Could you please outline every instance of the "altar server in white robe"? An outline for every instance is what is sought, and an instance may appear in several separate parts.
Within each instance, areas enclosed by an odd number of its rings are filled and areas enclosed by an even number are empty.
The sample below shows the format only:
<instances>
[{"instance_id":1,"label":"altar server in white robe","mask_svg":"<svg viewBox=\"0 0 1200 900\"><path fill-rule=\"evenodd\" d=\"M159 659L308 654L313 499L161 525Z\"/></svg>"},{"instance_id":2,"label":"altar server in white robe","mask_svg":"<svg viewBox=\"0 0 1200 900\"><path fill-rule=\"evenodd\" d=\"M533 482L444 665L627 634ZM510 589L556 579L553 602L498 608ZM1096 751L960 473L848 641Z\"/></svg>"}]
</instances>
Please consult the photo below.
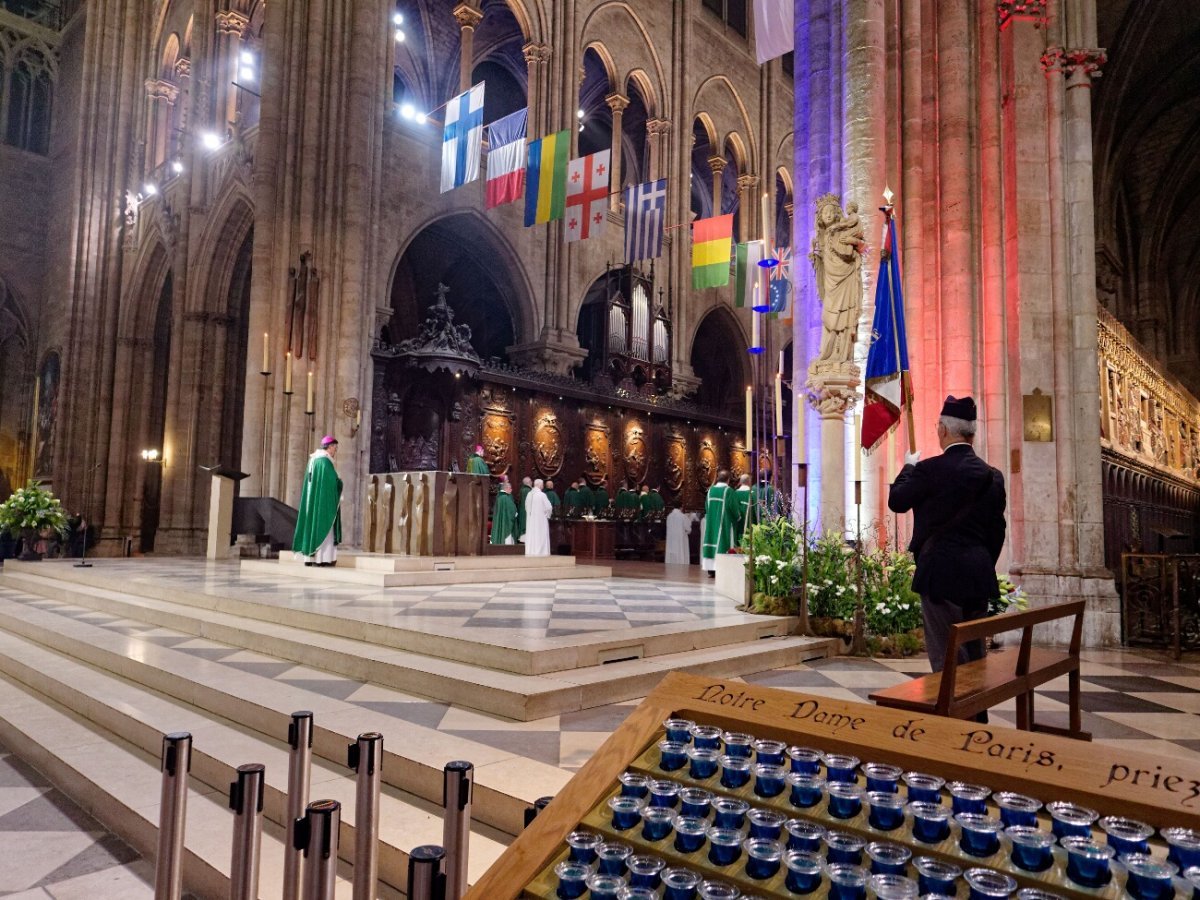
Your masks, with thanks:
<instances>
[{"instance_id":1,"label":"altar server in white robe","mask_svg":"<svg viewBox=\"0 0 1200 900\"><path fill-rule=\"evenodd\" d=\"M688 537L692 531L693 517L684 513L680 508L675 508L666 518L666 547L664 561L666 565L690 565L690 551Z\"/></svg>"},{"instance_id":2,"label":"altar server in white robe","mask_svg":"<svg viewBox=\"0 0 1200 900\"><path fill-rule=\"evenodd\" d=\"M543 489L544 484L542 479L536 479L525 500L526 520L525 548L527 556L549 556L551 552L550 545L549 521L553 508Z\"/></svg>"}]
</instances>

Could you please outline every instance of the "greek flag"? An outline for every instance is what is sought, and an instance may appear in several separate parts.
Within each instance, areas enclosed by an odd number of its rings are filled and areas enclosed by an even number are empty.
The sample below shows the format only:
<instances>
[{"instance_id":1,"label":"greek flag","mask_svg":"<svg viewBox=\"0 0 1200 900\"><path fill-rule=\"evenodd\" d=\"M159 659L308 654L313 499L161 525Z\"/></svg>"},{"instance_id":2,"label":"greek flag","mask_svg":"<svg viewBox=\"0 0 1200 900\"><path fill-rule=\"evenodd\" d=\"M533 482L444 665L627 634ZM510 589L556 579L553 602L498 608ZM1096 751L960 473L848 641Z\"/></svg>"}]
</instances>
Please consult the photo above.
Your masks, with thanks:
<instances>
[{"instance_id":1,"label":"greek flag","mask_svg":"<svg viewBox=\"0 0 1200 900\"><path fill-rule=\"evenodd\" d=\"M480 83L449 101L446 107L441 170L441 194L479 179L483 131L484 83Z\"/></svg>"},{"instance_id":2,"label":"greek flag","mask_svg":"<svg viewBox=\"0 0 1200 900\"><path fill-rule=\"evenodd\" d=\"M639 260L656 258L662 256L663 246L667 179L661 179L657 181L627 187L624 192L625 212L625 263L630 264Z\"/></svg>"}]
</instances>

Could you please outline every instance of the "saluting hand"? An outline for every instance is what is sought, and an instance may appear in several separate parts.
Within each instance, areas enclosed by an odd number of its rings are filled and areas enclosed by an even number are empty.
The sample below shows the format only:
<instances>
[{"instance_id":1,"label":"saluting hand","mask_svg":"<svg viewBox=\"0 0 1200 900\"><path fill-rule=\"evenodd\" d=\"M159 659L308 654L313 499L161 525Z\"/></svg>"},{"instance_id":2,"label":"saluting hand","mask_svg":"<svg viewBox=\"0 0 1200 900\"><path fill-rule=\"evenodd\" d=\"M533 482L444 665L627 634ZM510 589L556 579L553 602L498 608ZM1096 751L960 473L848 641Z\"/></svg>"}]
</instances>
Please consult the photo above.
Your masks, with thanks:
<instances>
[{"instance_id":1,"label":"saluting hand","mask_svg":"<svg viewBox=\"0 0 1200 900\"><path fill-rule=\"evenodd\" d=\"M915 452L906 453L904 459L905 465L916 465L919 461L921 456L920 451L913 451Z\"/></svg>"}]
</instances>

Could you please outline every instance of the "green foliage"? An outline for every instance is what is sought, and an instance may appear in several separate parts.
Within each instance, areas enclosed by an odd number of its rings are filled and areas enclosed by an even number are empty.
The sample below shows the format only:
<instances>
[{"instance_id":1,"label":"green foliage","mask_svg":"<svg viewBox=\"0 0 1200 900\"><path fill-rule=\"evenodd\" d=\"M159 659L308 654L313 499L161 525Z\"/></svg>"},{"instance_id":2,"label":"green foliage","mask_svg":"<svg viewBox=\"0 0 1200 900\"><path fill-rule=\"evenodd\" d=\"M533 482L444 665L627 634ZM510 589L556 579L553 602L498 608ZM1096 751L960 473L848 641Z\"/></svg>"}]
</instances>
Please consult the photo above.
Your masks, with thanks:
<instances>
[{"instance_id":1,"label":"green foliage","mask_svg":"<svg viewBox=\"0 0 1200 900\"><path fill-rule=\"evenodd\" d=\"M781 516L751 527L749 541L749 552L753 560L753 580L755 592L773 596L786 596L800 585L801 571L799 563L800 531L789 518Z\"/></svg>"},{"instance_id":2,"label":"green foliage","mask_svg":"<svg viewBox=\"0 0 1200 900\"><path fill-rule=\"evenodd\" d=\"M4 530L16 537L27 531L39 534L49 530L65 535L67 528L67 518L59 500L49 491L42 488L31 480L25 487L20 488L0 505L0 530Z\"/></svg>"},{"instance_id":3,"label":"green foliage","mask_svg":"<svg viewBox=\"0 0 1200 900\"><path fill-rule=\"evenodd\" d=\"M856 582L853 553L838 533L831 531L811 542L808 552L808 592L810 617L852 619L857 605Z\"/></svg>"},{"instance_id":4,"label":"green foliage","mask_svg":"<svg viewBox=\"0 0 1200 900\"><path fill-rule=\"evenodd\" d=\"M873 634L888 635L906 633L922 626L920 597L912 591L912 577L916 566L907 552L894 552L884 547L866 553L862 556L865 616L868 631Z\"/></svg>"},{"instance_id":5,"label":"green foliage","mask_svg":"<svg viewBox=\"0 0 1200 900\"><path fill-rule=\"evenodd\" d=\"M989 600L989 615L998 615L1013 610L1022 611L1028 609L1028 598L1024 591L1006 575L997 575L1000 597Z\"/></svg>"}]
</instances>

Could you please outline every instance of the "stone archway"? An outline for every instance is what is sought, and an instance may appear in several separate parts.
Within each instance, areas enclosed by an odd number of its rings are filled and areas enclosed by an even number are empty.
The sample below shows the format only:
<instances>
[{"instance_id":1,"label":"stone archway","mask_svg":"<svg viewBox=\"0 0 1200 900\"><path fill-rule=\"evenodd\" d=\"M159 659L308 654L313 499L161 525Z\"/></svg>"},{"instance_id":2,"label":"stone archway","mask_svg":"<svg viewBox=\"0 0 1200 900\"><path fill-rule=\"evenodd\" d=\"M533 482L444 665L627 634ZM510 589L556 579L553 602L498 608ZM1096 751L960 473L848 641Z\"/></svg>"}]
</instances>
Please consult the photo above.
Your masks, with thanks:
<instances>
[{"instance_id":1,"label":"stone archway","mask_svg":"<svg viewBox=\"0 0 1200 900\"><path fill-rule=\"evenodd\" d=\"M693 370L701 382L695 397L702 406L719 414L734 417L740 413L745 385L750 383L750 374L747 362L748 352L742 332L732 314L724 307L716 307L702 318L693 340L690 359Z\"/></svg>"}]
</instances>

